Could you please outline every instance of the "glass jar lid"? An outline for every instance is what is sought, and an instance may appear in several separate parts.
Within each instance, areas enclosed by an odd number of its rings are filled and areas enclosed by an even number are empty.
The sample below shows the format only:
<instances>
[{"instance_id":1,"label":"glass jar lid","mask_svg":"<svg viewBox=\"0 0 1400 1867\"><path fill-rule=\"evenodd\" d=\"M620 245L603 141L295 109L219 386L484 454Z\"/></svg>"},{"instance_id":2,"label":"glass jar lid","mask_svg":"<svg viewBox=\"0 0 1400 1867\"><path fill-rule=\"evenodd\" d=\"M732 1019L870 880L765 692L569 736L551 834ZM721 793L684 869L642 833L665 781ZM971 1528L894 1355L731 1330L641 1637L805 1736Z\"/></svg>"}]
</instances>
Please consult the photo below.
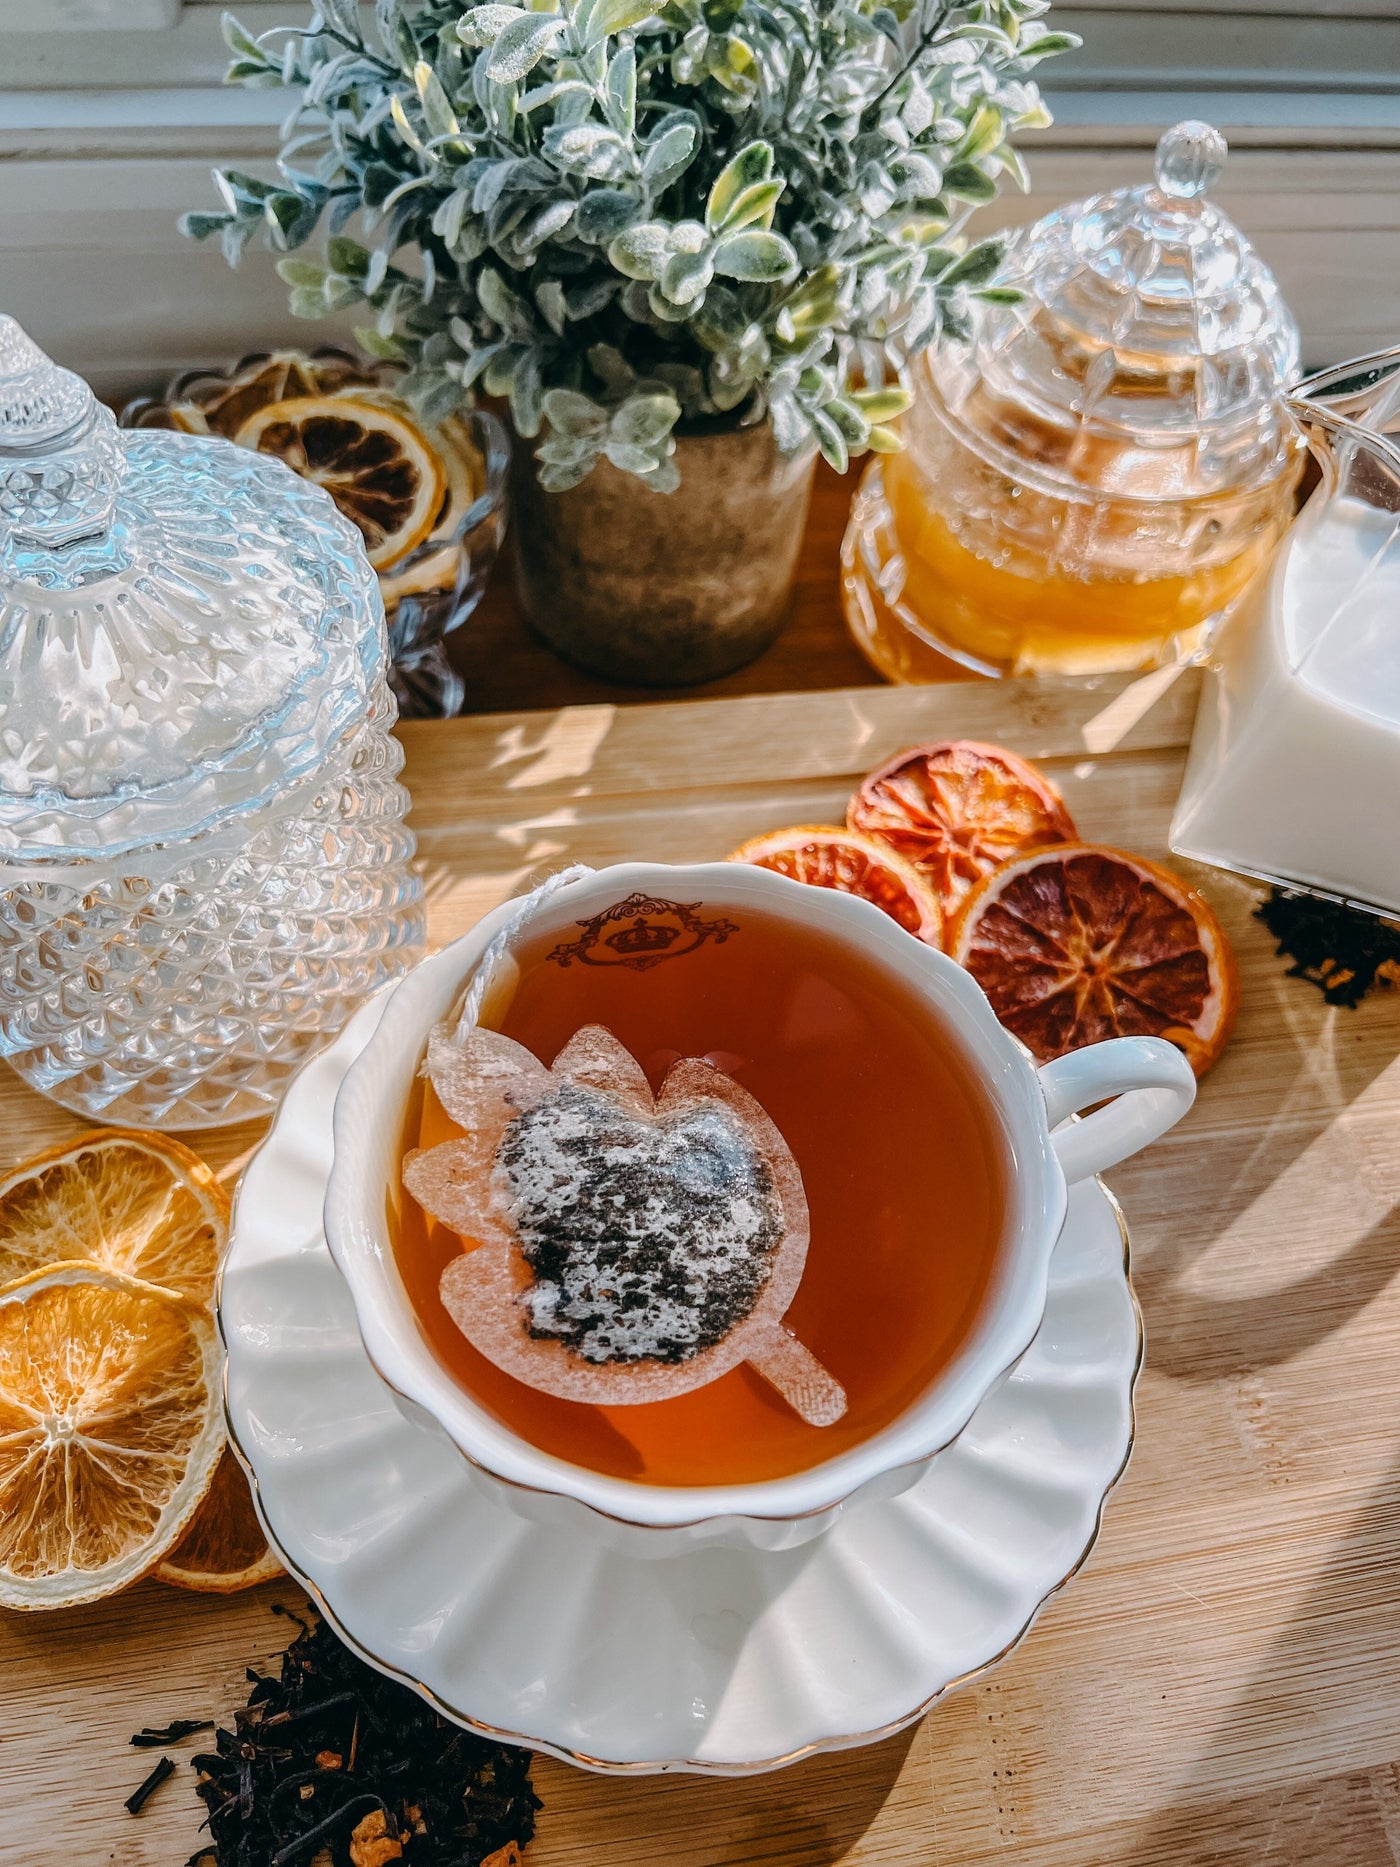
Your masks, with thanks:
<instances>
[{"instance_id":1,"label":"glass jar lid","mask_svg":"<svg viewBox=\"0 0 1400 1867\"><path fill-rule=\"evenodd\" d=\"M381 595L357 534L324 493L276 461L221 440L156 431L123 434L80 377L53 364L11 319L0 317L0 861L114 854L195 834L249 813L320 770L330 749L367 710L384 661Z\"/></svg>"},{"instance_id":2,"label":"glass jar lid","mask_svg":"<svg viewBox=\"0 0 1400 1867\"><path fill-rule=\"evenodd\" d=\"M1228 146L1218 130L1190 120L1168 129L1157 144L1155 180L1064 206L1012 237L996 284L1019 293L1018 303L976 303L970 346L947 348L931 367L950 408L997 447L1034 462L1038 472L1119 496L1178 497L1248 489L1277 476L1297 446L1281 400L1298 367L1298 331L1272 274L1247 239L1206 196L1224 164Z\"/></svg>"}]
</instances>

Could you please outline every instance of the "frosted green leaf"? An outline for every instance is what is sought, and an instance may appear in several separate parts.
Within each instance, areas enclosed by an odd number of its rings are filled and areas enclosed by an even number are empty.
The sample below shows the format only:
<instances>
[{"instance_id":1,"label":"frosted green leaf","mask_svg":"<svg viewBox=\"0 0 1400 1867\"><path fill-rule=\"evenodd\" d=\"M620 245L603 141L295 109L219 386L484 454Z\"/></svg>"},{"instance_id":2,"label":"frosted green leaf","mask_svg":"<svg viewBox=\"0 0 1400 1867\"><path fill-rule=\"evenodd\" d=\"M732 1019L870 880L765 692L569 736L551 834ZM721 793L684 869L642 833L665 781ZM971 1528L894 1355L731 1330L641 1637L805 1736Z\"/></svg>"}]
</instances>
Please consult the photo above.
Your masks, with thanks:
<instances>
[{"instance_id":1,"label":"frosted green leaf","mask_svg":"<svg viewBox=\"0 0 1400 1867\"><path fill-rule=\"evenodd\" d=\"M648 222L628 228L609 243L608 256L611 264L629 279L652 281L659 277L668 255L670 229L662 223Z\"/></svg>"},{"instance_id":2,"label":"frosted green leaf","mask_svg":"<svg viewBox=\"0 0 1400 1867\"><path fill-rule=\"evenodd\" d=\"M735 231L757 223L766 227L770 225L774 210L786 184L779 179L755 184L743 190L733 200L718 227L720 231Z\"/></svg>"},{"instance_id":3,"label":"frosted green leaf","mask_svg":"<svg viewBox=\"0 0 1400 1867\"><path fill-rule=\"evenodd\" d=\"M320 289L324 284L326 276L325 268L308 261L286 258L277 263L276 272L288 286Z\"/></svg>"},{"instance_id":4,"label":"frosted green leaf","mask_svg":"<svg viewBox=\"0 0 1400 1867\"><path fill-rule=\"evenodd\" d=\"M798 270L797 256L790 244L782 237L769 231L747 230L722 237L715 247L713 257L714 270L727 277L747 282L777 282L794 276Z\"/></svg>"},{"instance_id":5,"label":"frosted green leaf","mask_svg":"<svg viewBox=\"0 0 1400 1867\"><path fill-rule=\"evenodd\" d=\"M706 223L713 231L727 225L730 211L741 194L748 189L770 179L773 163L773 149L767 142L756 141L747 145L723 169L711 187L706 205Z\"/></svg>"},{"instance_id":6,"label":"frosted green leaf","mask_svg":"<svg viewBox=\"0 0 1400 1867\"><path fill-rule=\"evenodd\" d=\"M912 402L911 394L900 385L878 389L855 391L850 398L867 420L873 423L883 423L905 412Z\"/></svg>"},{"instance_id":7,"label":"frosted green leaf","mask_svg":"<svg viewBox=\"0 0 1400 1867\"><path fill-rule=\"evenodd\" d=\"M493 321L510 335L529 336L533 331L533 322L527 306L508 288L498 272L490 267L481 272L477 290L482 308Z\"/></svg>"},{"instance_id":8,"label":"frosted green leaf","mask_svg":"<svg viewBox=\"0 0 1400 1867\"><path fill-rule=\"evenodd\" d=\"M600 180L615 179L626 174L629 164L626 144L614 131L596 123L586 123L561 129L556 127L544 132L543 145L546 153L560 165L576 173Z\"/></svg>"},{"instance_id":9,"label":"frosted green leaf","mask_svg":"<svg viewBox=\"0 0 1400 1867\"><path fill-rule=\"evenodd\" d=\"M466 190L458 189L444 198L435 210L432 222L433 231L450 250L455 246L461 234L463 222L469 206L469 198Z\"/></svg>"},{"instance_id":10,"label":"frosted green leaf","mask_svg":"<svg viewBox=\"0 0 1400 1867\"><path fill-rule=\"evenodd\" d=\"M401 361L404 354L397 338L382 336L374 327L356 327L353 334L356 342L366 353L382 361Z\"/></svg>"},{"instance_id":11,"label":"frosted green leaf","mask_svg":"<svg viewBox=\"0 0 1400 1867\"><path fill-rule=\"evenodd\" d=\"M849 461L849 452L846 441L839 428L829 415L819 409L810 411L810 419L823 457L837 473L844 473Z\"/></svg>"},{"instance_id":12,"label":"frosted green leaf","mask_svg":"<svg viewBox=\"0 0 1400 1867\"><path fill-rule=\"evenodd\" d=\"M698 137L694 124L687 122L673 124L647 148L642 164L642 176L656 188L666 185L676 178L691 160L697 147Z\"/></svg>"},{"instance_id":13,"label":"frosted green leaf","mask_svg":"<svg viewBox=\"0 0 1400 1867\"><path fill-rule=\"evenodd\" d=\"M1023 57L1037 61L1045 57L1060 54L1077 48L1082 42L1078 35L1071 33L1048 31L1032 41L1023 35L1020 50Z\"/></svg>"},{"instance_id":14,"label":"frosted green leaf","mask_svg":"<svg viewBox=\"0 0 1400 1867\"><path fill-rule=\"evenodd\" d=\"M567 317L567 306L563 288L559 281L551 279L538 286L534 294L537 307L555 335L562 335Z\"/></svg>"},{"instance_id":15,"label":"frosted green leaf","mask_svg":"<svg viewBox=\"0 0 1400 1867\"><path fill-rule=\"evenodd\" d=\"M613 415L609 427L609 438L641 447L653 448L667 437L681 413L678 402L670 395L632 395Z\"/></svg>"},{"instance_id":16,"label":"frosted green leaf","mask_svg":"<svg viewBox=\"0 0 1400 1867\"><path fill-rule=\"evenodd\" d=\"M681 476L674 460L667 458L662 460L650 471L641 476L645 485L652 491L663 494L668 494L677 490L681 482Z\"/></svg>"},{"instance_id":17,"label":"frosted green leaf","mask_svg":"<svg viewBox=\"0 0 1400 1867\"><path fill-rule=\"evenodd\" d=\"M222 38L231 51L240 58L265 66L267 62L266 56L254 37L237 19L231 11L221 13L220 23Z\"/></svg>"},{"instance_id":18,"label":"frosted green leaf","mask_svg":"<svg viewBox=\"0 0 1400 1867\"><path fill-rule=\"evenodd\" d=\"M630 136L635 126L637 86L636 54L630 44L618 51L610 61L607 77L607 91L612 108L611 115L614 126L624 135Z\"/></svg>"},{"instance_id":19,"label":"frosted green leaf","mask_svg":"<svg viewBox=\"0 0 1400 1867\"><path fill-rule=\"evenodd\" d=\"M988 202L996 197L996 185L992 179L969 163L959 162L948 169L943 180L943 187L949 193L961 199L977 203Z\"/></svg>"},{"instance_id":20,"label":"frosted green leaf","mask_svg":"<svg viewBox=\"0 0 1400 1867\"><path fill-rule=\"evenodd\" d=\"M507 24L494 41L486 67L488 76L497 83L517 83L525 77L552 48L566 28L566 22L557 15L528 14Z\"/></svg>"},{"instance_id":21,"label":"frosted green leaf","mask_svg":"<svg viewBox=\"0 0 1400 1867\"><path fill-rule=\"evenodd\" d=\"M635 197L621 190L598 188L587 191L580 202L576 219L576 231L579 238L593 244L606 244L632 224L641 209Z\"/></svg>"},{"instance_id":22,"label":"frosted green leaf","mask_svg":"<svg viewBox=\"0 0 1400 1867\"><path fill-rule=\"evenodd\" d=\"M396 92L391 100L390 111L394 124L404 142L420 156L427 157L428 151L417 131L408 119L401 96Z\"/></svg>"},{"instance_id":23,"label":"frosted green leaf","mask_svg":"<svg viewBox=\"0 0 1400 1867\"><path fill-rule=\"evenodd\" d=\"M1002 261L1004 249L1001 240L988 240L972 248L943 274L942 282L945 287L960 285L970 287L986 284L997 271Z\"/></svg>"},{"instance_id":24,"label":"frosted green leaf","mask_svg":"<svg viewBox=\"0 0 1400 1867\"><path fill-rule=\"evenodd\" d=\"M589 39L597 41L618 32L634 28L653 16L657 6L665 0L599 0L589 22Z\"/></svg>"},{"instance_id":25,"label":"frosted green leaf","mask_svg":"<svg viewBox=\"0 0 1400 1867\"><path fill-rule=\"evenodd\" d=\"M598 435L606 429L608 421L607 412L578 392L565 389L551 389L545 393L542 402L543 415L553 429L564 436L579 437Z\"/></svg>"},{"instance_id":26,"label":"frosted green leaf","mask_svg":"<svg viewBox=\"0 0 1400 1867\"><path fill-rule=\"evenodd\" d=\"M779 395L770 400L770 416L779 450L789 456L801 453L811 442L811 425L792 395Z\"/></svg>"},{"instance_id":27,"label":"frosted green leaf","mask_svg":"<svg viewBox=\"0 0 1400 1867\"><path fill-rule=\"evenodd\" d=\"M526 219L516 231L517 244L524 253L532 253L550 240L558 236L574 219L578 205L572 200L555 200L544 204Z\"/></svg>"},{"instance_id":28,"label":"frosted green leaf","mask_svg":"<svg viewBox=\"0 0 1400 1867\"><path fill-rule=\"evenodd\" d=\"M289 309L292 316L301 319L316 319L324 317L328 311L324 290L319 288L294 287L289 295Z\"/></svg>"},{"instance_id":29,"label":"frosted green leaf","mask_svg":"<svg viewBox=\"0 0 1400 1867\"><path fill-rule=\"evenodd\" d=\"M824 411L840 432L850 451L861 451L865 449L872 424L850 399L838 397L828 402Z\"/></svg>"},{"instance_id":30,"label":"frosted green leaf","mask_svg":"<svg viewBox=\"0 0 1400 1867\"><path fill-rule=\"evenodd\" d=\"M512 379L510 398L512 421L517 433L527 438L534 439L541 427L543 386L539 353L535 348L529 348L521 352L516 361Z\"/></svg>"},{"instance_id":31,"label":"frosted green leaf","mask_svg":"<svg viewBox=\"0 0 1400 1867\"><path fill-rule=\"evenodd\" d=\"M471 47L485 47L493 44L506 27L516 21L529 16L523 8L506 4L485 4L471 9L460 18L455 29L457 38L464 44Z\"/></svg>"},{"instance_id":32,"label":"frosted green leaf","mask_svg":"<svg viewBox=\"0 0 1400 1867\"><path fill-rule=\"evenodd\" d=\"M191 211L181 216L178 223L179 232L185 237L201 241L228 228L231 217L223 213Z\"/></svg>"},{"instance_id":33,"label":"frosted green leaf","mask_svg":"<svg viewBox=\"0 0 1400 1867\"><path fill-rule=\"evenodd\" d=\"M680 252L672 255L665 264L660 280L661 290L671 305L687 306L702 296L713 274L713 266L709 254Z\"/></svg>"},{"instance_id":34,"label":"frosted green leaf","mask_svg":"<svg viewBox=\"0 0 1400 1867\"><path fill-rule=\"evenodd\" d=\"M613 439L610 435L603 447L604 456L619 470L632 473L644 478L650 475L659 464L655 454L649 449Z\"/></svg>"},{"instance_id":35,"label":"frosted green leaf","mask_svg":"<svg viewBox=\"0 0 1400 1867\"><path fill-rule=\"evenodd\" d=\"M426 125L432 138L457 137L461 128L440 81L430 65L421 61L415 68L414 78Z\"/></svg>"}]
</instances>

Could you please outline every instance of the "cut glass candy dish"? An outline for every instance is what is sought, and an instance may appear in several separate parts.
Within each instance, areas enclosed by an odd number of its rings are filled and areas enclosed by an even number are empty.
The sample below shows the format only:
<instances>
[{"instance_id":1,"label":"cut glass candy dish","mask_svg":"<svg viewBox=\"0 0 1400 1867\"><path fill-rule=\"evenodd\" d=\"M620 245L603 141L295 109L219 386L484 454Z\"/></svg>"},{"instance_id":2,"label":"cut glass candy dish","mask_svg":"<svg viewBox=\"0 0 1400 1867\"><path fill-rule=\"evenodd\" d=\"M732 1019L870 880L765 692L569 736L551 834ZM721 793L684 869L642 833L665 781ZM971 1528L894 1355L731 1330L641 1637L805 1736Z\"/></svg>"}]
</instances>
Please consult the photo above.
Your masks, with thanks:
<instances>
[{"instance_id":1,"label":"cut glass candy dish","mask_svg":"<svg viewBox=\"0 0 1400 1867\"><path fill-rule=\"evenodd\" d=\"M51 362L11 319L0 319L0 1052L30 1084L90 1116L173 1128L212 1125L268 1112L299 1065L371 992L408 966L423 941L424 923L389 693L382 600L357 534L322 492L273 461L216 439L177 433L122 434L82 380Z\"/></svg>"}]
</instances>

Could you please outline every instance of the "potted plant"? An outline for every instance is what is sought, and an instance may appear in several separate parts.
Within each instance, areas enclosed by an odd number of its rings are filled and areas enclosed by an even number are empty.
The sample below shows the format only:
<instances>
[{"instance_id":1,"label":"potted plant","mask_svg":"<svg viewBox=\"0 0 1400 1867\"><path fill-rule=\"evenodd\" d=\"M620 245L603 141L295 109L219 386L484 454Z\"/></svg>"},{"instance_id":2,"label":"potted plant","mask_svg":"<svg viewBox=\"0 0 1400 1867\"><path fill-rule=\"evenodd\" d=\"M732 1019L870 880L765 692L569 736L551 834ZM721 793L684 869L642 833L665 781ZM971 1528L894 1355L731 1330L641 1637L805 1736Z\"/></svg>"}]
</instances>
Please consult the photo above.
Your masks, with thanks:
<instances>
[{"instance_id":1,"label":"potted plant","mask_svg":"<svg viewBox=\"0 0 1400 1867\"><path fill-rule=\"evenodd\" d=\"M253 36L226 15L232 82L297 89L276 183L229 171L216 174L224 209L184 218L194 238L218 234L234 263L255 231L288 253L327 225L325 259L282 258L294 312L312 319L363 302L370 314L357 337L372 354L406 364L404 390L432 420L482 392L505 403L516 438L515 504L519 590L532 624L567 658L596 672L657 685L711 678L760 653L782 626L817 451L840 471L855 454L899 445L888 423L907 405L897 374L914 351L963 327L965 295L990 290L1001 247L958 238L967 214L1023 170L1007 136L1047 119L1030 72L1073 40L1046 29L1043 0L557 0L557 6L380 0L369 37L353 0L318 0L309 27Z\"/></svg>"}]
</instances>

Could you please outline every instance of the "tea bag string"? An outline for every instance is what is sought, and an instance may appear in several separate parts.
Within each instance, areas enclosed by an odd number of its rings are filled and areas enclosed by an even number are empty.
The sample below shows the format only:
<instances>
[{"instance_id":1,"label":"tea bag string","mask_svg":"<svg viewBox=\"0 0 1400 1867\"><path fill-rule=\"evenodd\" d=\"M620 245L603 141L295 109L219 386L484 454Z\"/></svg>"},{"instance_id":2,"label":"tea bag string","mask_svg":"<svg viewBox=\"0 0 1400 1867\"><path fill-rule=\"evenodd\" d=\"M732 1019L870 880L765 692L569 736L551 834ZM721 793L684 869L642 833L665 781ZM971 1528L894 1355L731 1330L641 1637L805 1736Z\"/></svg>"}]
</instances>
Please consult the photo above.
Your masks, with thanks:
<instances>
[{"instance_id":1,"label":"tea bag string","mask_svg":"<svg viewBox=\"0 0 1400 1867\"><path fill-rule=\"evenodd\" d=\"M515 911L494 936L483 953L465 995L454 1033L454 1040L460 1045L477 1026L485 995L500 963L517 937L551 897L564 887L593 873L591 865L574 864L549 876L521 899Z\"/></svg>"}]
</instances>

